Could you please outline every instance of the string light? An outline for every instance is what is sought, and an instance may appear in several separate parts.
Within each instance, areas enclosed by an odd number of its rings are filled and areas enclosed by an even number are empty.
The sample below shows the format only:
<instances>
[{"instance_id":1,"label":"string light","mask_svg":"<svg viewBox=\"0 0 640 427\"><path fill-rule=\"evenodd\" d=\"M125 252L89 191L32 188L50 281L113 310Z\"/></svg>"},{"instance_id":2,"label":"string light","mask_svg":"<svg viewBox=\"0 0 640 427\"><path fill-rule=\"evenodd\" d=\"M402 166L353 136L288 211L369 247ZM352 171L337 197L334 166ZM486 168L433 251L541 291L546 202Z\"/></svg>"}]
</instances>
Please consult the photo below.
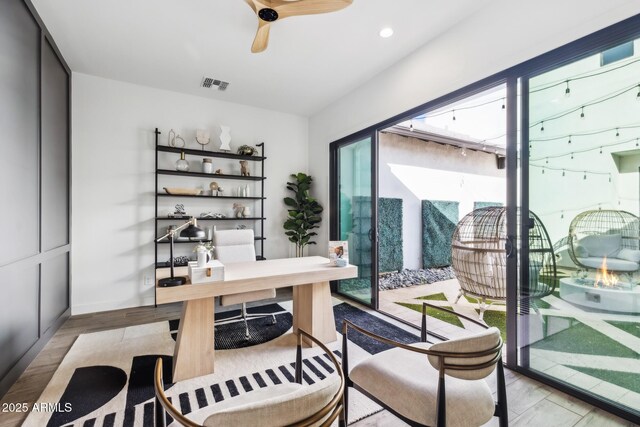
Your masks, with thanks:
<instances>
[{"instance_id":1,"label":"string light","mask_svg":"<svg viewBox=\"0 0 640 427\"><path fill-rule=\"evenodd\" d=\"M411 120L409 128L409 129L412 133L414 130L413 124L412 120Z\"/></svg>"},{"instance_id":2,"label":"string light","mask_svg":"<svg viewBox=\"0 0 640 427\"><path fill-rule=\"evenodd\" d=\"M639 101L640 101L640 84L638 84L638 92L636 96L636 100Z\"/></svg>"},{"instance_id":3,"label":"string light","mask_svg":"<svg viewBox=\"0 0 640 427\"><path fill-rule=\"evenodd\" d=\"M602 152L602 147L600 147L600 149L599 153L602 154L603 150Z\"/></svg>"},{"instance_id":4,"label":"string light","mask_svg":"<svg viewBox=\"0 0 640 427\"><path fill-rule=\"evenodd\" d=\"M640 124L631 124L629 125L619 126L610 128L606 128L594 131L585 132L567 135L567 134L550 137L542 138L532 138L531 141L542 142L559 140L568 138L571 139L574 137L591 136L607 133L614 131L617 129L620 130L636 129L640 129Z\"/></svg>"},{"instance_id":5,"label":"string light","mask_svg":"<svg viewBox=\"0 0 640 427\"><path fill-rule=\"evenodd\" d=\"M587 178L586 170L584 173L583 180L586 180Z\"/></svg>"},{"instance_id":6,"label":"string light","mask_svg":"<svg viewBox=\"0 0 640 427\"><path fill-rule=\"evenodd\" d=\"M571 153L571 160L575 159L574 158L574 153Z\"/></svg>"},{"instance_id":7,"label":"string light","mask_svg":"<svg viewBox=\"0 0 640 427\"><path fill-rule=\"evenodd\" d=\"M533 87L530 93L534 93L550 89L569 82L573 81L577 81L609 73L632 65L640 61L640 59L636 59L636 60L628 62L619 66L602 71L595 72L590 74L583 75L579 75L566 79L567 78L548 84L547 86L537 87Z\"/></svg>"},{"instance_id":8,"label":"string light","mask_svg":"<svg viewBox=\"0 0 640 427\"><path fill-rule=\"evenodd\" d=\"M572 138L570 134L568 140L568 144L571 144L572 143L572 139L570 138Z\"/></svg>"},{"instance_id":9,"label":"string light","mask_svg":"<svg viewBox=\"0 0 640 427\"><path fill-rule=\"evenodd\" d=\"M544 167L542 170L542 174L545 174L545 170Z\"/></svg>"},{"instance_id":10,"label":"string light","mask_svg":"<svg viewBox=\"0 0 640 427\"><path fill-rule=\"evenodd\" d=\"M502 104L501 109L504 110L505 110L506 106L505 105L505 98L502 98ZM639 95L640 97L640 93L639 91Z\"/></svg>"},{"instance_id":11,"label":"string light","mask_svg":"<svg viewBox=\"0 0 640 427\"><path fill-rule=\"evenodd\" d=\"M452 110L453 117L452 118L453 121L456 121L455 110Z\"/></svg>"},{"instance_id":12,"label":"string light","mask_svg":"<svg viewBox=\"0 0 640 427\"><path fill-rule=\"evenodd\" d=\"M462 147L461 149L461 153L460 154L465 157L467 156L466 148Z\"/></svg>"},{"instance_id":13,"label":"string light","mask_svg":"<svg viewBox=\"0 0 640 427\"><path fill-rule=\"evenodd\" d=\"M561 219L564 219L564 211L561 211Z\"/></svg>"},{"instance_id":14,"label":"string light","mask_svg":"<svg viewBox=\"0 0 640 427\"><path fill-rule=\"evenodd\" d=\"M540 131L543 132L544 132L545 128L544 130L544 120L543 122L542 120L541 125Z\"/></svg>"},{"instance_id":15,"label":"string light","mask_svg":"<svg viewBox=\"0 0 640 427\"><path fill-rule=\"evenodd\" d=\"M566 173L564 169L563 168L562 175L564 178L566 174Z\"/></svg>"},{"instance_id":16,"label":"string light","mask_svg":"<svg viewBox=\"0 0 640 427\"><path fill-rule=\"evenodd\" d=\"M571 90L569 86L569 80L566 81L565 97L570 97L571 91Z\"/></svg>"},{"instance_id":17,"label":"string light","mask_svg":"<svg viewBox=\"0 0 640 427\"><path fill-rule=\"evenodd\" d=\"M548 158L547 158L545 163L548 164L549 163Z\"/></svg>"},{"instance_id":18,"label":"string light","mask_svg":"<svg viewBox=\"0 0 640 427\"><path fill-rule=\"evenodd\" d=\"M623 146L631 142L636 142L636 148L639 144L640 138L631 138L624 140L613 143L606 144L602 146L598 147L599 146L584 149L580 150L575 150L571 152L560 153L555 155L550 155L543 157L537 158L531 161L540 161L548 159L561 158L576 153L584 153L593 151L598 150L602 150L606 146L609 148L620 146Z\"/></svg>"},{"instance_id":19,"label":"string light","mask_svg":"<svg viewBox=\"0 0 640 427\"><path fill-rule=\"evenodd\" d=\"M583 120L585 117L584 110L584 106L582 107L581 108L581 112L580 116Z\"/></svg>"},{"instance_id":20,"label":"string light","mask_svg":"<svg viewBox=\"0 0 640 427\"><path fill-rule=\"evenodd\" d=\"M614 136L618 137L620 136L619 129L620 128L616 128L616 135Z\"/></svg>"},{"instance_id":21,"label":"string light","mask_svg":"<svg viewBox=\"0 0 640 427\"><path fill-rule=\"evenodd\" d=\"M610 173L609 175L609 179L608 180L610 184L612 181L612 177Z\"/></svg>"}]
</instances>

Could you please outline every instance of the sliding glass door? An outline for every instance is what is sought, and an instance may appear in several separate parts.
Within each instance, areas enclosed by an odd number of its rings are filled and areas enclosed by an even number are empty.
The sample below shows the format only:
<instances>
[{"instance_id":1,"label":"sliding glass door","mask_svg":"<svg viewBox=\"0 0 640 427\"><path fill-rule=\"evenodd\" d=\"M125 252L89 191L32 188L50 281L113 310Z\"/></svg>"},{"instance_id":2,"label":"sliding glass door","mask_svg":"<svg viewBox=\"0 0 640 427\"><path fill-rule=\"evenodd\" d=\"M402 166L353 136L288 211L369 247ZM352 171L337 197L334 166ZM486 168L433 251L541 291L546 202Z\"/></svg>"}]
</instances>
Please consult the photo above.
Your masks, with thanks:
<instances>
[{"instance_id":1,"label":"sliding glass door","mask_svg":"<svg viewBox=\"0 0 640 427\"><path fill-rule=\"evenodd\" d=\"M640 416L640 254L638 217L640 213L639 185L640 149L640 40L630 40L586 57L557 67L523 80L524 99L522 160L523 180L523 225L530 226L534 218L540 231L523 244L519 293L518 340L519 366L570 390L576 390L589 399L604 401L612 406ZM552 251L553 256L542 257L540 250Z\"/></svg>"},{"instance_id":2,"label":"sliding glass door","mask_svg":"<svg viewBox=\"0 0 640 427\"><path fill-rule=\"evenodd\" d=\"M374 135L367 135L357 138L337 142L331 145L332 159L332 181L331 185L332 197L331 240L345 243L335 245L346 247L348 259L351 264L358 266L358 278L338 281L334 286L337 292L375 308L377 279L376 246L376 196L373 164L372 160L375 152Z\"/></svg>"}]
</instances>

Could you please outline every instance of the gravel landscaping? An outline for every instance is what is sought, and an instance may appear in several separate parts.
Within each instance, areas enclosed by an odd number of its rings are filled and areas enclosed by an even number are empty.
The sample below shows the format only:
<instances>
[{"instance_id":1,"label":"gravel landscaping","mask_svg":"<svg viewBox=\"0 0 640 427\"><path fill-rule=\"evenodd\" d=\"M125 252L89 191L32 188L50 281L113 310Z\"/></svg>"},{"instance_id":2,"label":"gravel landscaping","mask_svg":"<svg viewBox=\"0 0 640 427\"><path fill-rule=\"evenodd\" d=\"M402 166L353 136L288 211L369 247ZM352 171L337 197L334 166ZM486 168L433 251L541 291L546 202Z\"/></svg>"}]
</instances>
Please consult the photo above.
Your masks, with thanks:
<instances>
[{"instance_id":1,"label":"gravel landscaping","mask_svg":"<svg viewBox=\"0 0 640 427\"><path fill-rule=\"evenodd\" d=\"M408 287L423 284L427 284L455 278L455 275L452 268L450 267L423 269L413 270L405 269L399 272L393 272L381 276L379 282L379 290L389 290L404 287Z\"/></svg>"}]
</instances>

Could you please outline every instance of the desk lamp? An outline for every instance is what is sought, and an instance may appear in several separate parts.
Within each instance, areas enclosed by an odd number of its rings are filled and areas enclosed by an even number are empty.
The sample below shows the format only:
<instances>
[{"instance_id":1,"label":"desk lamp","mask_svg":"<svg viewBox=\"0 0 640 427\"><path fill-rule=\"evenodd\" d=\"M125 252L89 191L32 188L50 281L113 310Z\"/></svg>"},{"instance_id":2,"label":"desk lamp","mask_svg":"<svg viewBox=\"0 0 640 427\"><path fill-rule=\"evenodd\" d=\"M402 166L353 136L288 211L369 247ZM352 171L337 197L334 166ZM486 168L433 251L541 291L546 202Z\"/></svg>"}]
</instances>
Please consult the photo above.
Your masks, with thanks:
<instances>
[{"instance_id":1,"label":"desk lamp","mask_svg":"<svg viewBox=\"0 0 640 427\"><path fill-rule=\"evenodd\" d=\"M180 233L180 237L184 237L201 239L205 238L205 231L197 227L197 219L192 217L190 219L179 227L170 229L167 234L157 239L156 242L168 237L170 241L170 261L171 277L160 279L157 284L161 287L170 287L182 285L186 282L186 277L174 277L174 245L175 235L178 231L182 230Z\"/></svg>"}]
</instances>

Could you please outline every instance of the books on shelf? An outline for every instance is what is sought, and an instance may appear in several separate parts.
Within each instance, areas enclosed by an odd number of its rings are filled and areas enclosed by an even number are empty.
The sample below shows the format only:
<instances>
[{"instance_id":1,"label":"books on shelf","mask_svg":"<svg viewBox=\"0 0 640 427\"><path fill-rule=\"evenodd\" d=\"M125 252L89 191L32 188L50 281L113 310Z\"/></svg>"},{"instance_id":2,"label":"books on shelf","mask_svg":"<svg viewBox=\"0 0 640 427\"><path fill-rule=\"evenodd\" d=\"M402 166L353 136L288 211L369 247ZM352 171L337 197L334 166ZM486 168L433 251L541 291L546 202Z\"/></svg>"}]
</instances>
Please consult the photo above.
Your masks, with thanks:
<instances>
[{"instance_id":1,"label":"books on shelf","mask_svg":"<svg viewBox=\"0 0 640 427\"><path fill-rule=\"evenodd\" d=\"M329 257L331 265L341 267L348 265L348 241L329 241Z\"/></svg>"}]
</instances>

